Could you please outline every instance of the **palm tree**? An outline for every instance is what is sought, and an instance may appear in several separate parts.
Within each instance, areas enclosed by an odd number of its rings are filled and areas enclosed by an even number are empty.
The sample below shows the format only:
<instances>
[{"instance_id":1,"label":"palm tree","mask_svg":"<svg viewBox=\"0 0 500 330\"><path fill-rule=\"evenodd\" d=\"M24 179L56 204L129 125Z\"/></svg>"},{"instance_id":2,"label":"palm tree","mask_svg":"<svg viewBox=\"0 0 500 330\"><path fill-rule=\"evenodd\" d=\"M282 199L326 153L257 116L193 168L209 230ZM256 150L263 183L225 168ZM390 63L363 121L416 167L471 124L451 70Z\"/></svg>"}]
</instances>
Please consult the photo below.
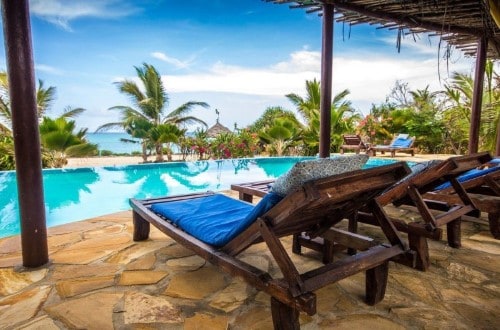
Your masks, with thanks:
<instances>
[{"instance_id":1,"label":"palm tree","mask_svg":"<svg viewBox=\"0 0 500 330\"><path fill-rule=\"evenodd\" d=\"M6 71L0 71L0 134L12 134L12 115L10 107L9 90L8 77ZM51 106L55 99L56 89L55 87L51 86L44 88L44 82L39 79L36 93L37 111L39 120L41 120L47 109Z\"/></svg>"},{"instance_id":2,"label":"palm tree","mask_svg":"<svg viewBox=\"0 0 500 330\"><path fill-rule=\"evenodd\" d=\"M471 75L467 75L455 72L452 77L451 83L446 85L443 92L447 100L447 107L444 112L444 121L447 127L447 134L454 149L457 153L465 153L467 145L470 122L473 90L474 83ZM500 118L500 86L499 75L494 72L493 61L487 61L485 69L485 82L482 103L482 111L480 133L480 149L485 150L495 151L495 144L498 133L498 125Z\"/></svg>"},{"instance_id":3,"label":"palm tree","mask_svg":"<svg viewBox=\"0 0 500 330\"><path fill-rule=\"evenodd\" d=\"M315 79L312 81L306 81L306 89L307 95L305 99L296 94L289 94L285 96L297 107L298 112L302 115L306 122L306 127L304 133L304 142L308 150L307 151L308 155L317 153L319 146L320 114L320 83ZM342 142L342 135L353 131L357 120L361 119L360 115L355 112L350 101L344 99L350 94L349 90L345 89L334 96L331 105L331 150L336 151Z\"/></svg>"},{"instance_id":4,"label":"palm tree","mask_svg":"<svg viewBox=\"0 0 500 330\"><path fill-rule=\"evenodd\" d=\"M292 93L285 96L296 106L298 111L302 116L305 121L306 125L309 125L313 113L319 113L320 109L320 83L315 79L312 81L306 80L306 95L307 95L305 99L297 94Z\"/></svg>"},{"instance_id":5,"label":"palm tree","mask_svg":"<svg viewBox=\"0 0 500 330\"><path fill-rule=\"evenodd\" d=\"M148 131L162 124L171 124L175 125L181 130L185 125L200 124L206 127L206 123L195 117L187 115L197 106L208 108L208 104L204 102L192 101L186 103L164 115L169 99L158 71L151 65L144 63L142 67L134 67L142 86L139 86L134 80L125 80L117 83L119 91L129 96L133 106L114 106L109 109L121 111L121 121L105 124L99 127L96 131L102 131L117 128L123 129L134 137L141 139L143 147L143 160L147 160L146 146L152 142ZM155 141L155 150L161 150L163 142Z\"/></svg>"}]
</instances>

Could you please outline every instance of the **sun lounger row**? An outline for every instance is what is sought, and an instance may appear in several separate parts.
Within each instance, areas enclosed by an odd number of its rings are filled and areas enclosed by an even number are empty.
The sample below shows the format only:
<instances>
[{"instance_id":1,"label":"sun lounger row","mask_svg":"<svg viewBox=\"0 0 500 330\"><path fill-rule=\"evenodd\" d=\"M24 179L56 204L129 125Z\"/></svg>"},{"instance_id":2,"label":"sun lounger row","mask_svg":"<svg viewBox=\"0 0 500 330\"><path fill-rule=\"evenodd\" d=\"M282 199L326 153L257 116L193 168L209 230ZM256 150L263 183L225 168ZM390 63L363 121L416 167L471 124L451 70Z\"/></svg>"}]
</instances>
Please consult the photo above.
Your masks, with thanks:
<instances>
[{"instance_id":1,"label":"sun lounger row","mask_svg":"<svg viewBox=\"0 0 500 330\"><path fill-rule=\"evenodd\" d=\"M415 152L413 145L416 137L411 137L407 134L399 134L393 139L389 145L369 145L364 143L359 135L353 134L344 134L343 137L343 144L340 148L340 154L344 154L345 150L354 150L356 154L359 154L362 149L368 154L372 156L376 156L376 153L379 152L383 154L386 152L390 153L391 157L395 157L396 152L410 153L413 157Z\"/></svg>"},{"instance_id":2,"label":"sun lounger row","mask_svg":"<svg viewBox=\"0 0 500 330\"><path fill-rule=\"evenodd\" d=\"M312 315L316 313L316 290L359 272L366 272L366 302L373 305L383 299L388 277L388 262L392 261L414 267L419 263L422 270L428 265L427 237L440 238L441 226L446 225L455 243L462 215L475 213L476 207L466 198L465 203L448 209L445 216L434 218L423 212L425 223L408 225L389 217L382 207L388 203L412 203L425 210L427 204L423 201L422 194L443 183L450 182L460 197L467 195L456 177L491 160L488 152L471 156L457 157L412 174L406 164L402 162L364 170L358 169L365 155L343 156L338 160L314 160L318 168L310 168L306 162L299 163L286 175L274 182L273 191L269 191L269 181L231 187L240 191L240 201L220 194L207 193L141 200L132 199L135 242L149 238L150 223L178 242L230 274L244 278L248 283L271 296L271 309L275 329L299 329L299 311ZM280 239L285 236L294 236L293 251L299 252L302 244L316 245L327 257L323 265L300 273ZM274 277L269 273L253 266L240 257L245 250L258 243L264 243L281 271L281 277ZM386 238L380 242L353 232L358 221L366 221L378 225ZM335 261L331 260L332 251L338 244L358 253ZM334 227L345 219L350 219L350 232ZM247 202L253 196L263 197L256 206ZM409 245L401 238L400 231L408 232Z\"/></svg>"}]
</instances>

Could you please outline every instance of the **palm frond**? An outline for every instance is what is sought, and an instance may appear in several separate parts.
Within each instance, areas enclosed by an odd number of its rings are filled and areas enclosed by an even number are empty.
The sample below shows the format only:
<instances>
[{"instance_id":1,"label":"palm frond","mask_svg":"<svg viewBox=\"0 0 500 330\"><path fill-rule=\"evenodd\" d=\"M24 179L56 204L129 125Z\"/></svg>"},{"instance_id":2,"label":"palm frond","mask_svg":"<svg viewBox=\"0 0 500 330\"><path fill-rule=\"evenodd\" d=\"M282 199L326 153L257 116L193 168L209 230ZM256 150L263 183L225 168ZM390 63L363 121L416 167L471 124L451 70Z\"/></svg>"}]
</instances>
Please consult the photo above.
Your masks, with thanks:
<instances>
[{"instance_id":1,"label":"palm frond","mask_svg":"<svg viewBox=\"0 0 500 330\"><path fill-rule=\"evenodd\" d=\"M184 116L186 115L193 110L194 107L199 106L205 108L209 108L209 105L205 102L190 101L183 104L168 114L167 114L166 118L177 117Z\"/></svg>"},{"instance_id":2,"label":"palm frond","mask_svg":"<svg viewBox=\"0 0 500 330\"><path fill-rule=\"evenodd\" d=\"M64 109L63 114L58 118L75 118L87 110L83 108L73 108L69 106Z\"/></svg>"},{"instance_id":3,"label":"palm frond","mask_svg":"<svg viewBox=\"0 0 500 330\"><path fill-rule=\"evenodd\" d=\"M123 129L123 122L115 122L113 123L107 123L100 126L95 130L96 134L98 132L104 132L108 131L112 129Z\"/></svg>"},{"instance_id":4,"label":"palm frond","mask_svg":"<svg viewBox=\"0 0 500 330\"><path fill-rule=\"evenodd\" d=\"M200 119L196 117L192 116L189 116L185 117L180 117L168 118L163 122L166 123L170 123L182 125L196 125L198 124L203 126L204 127L208 127L207 123Z\"/></svg>"}]
</instances>

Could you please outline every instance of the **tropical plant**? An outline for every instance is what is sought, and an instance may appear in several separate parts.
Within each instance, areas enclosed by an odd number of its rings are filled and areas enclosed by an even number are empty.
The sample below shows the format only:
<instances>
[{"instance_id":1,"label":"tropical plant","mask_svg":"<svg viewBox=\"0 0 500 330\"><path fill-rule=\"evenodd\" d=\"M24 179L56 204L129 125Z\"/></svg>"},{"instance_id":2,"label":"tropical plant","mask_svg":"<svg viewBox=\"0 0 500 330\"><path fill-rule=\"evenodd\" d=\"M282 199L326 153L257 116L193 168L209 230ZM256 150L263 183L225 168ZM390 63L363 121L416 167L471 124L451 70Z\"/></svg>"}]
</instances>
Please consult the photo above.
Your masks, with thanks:
<instances>
[{"instance_id":1,"label":"tropical plant","mask_svg":"<svg viewBox=\"0 0 500 330\"><path fill-rule=\"evenodd\" d=\"M181 136L184 136L185 132L184 128L183 130L179 129L175 124L165 123L167 124L160 124L151 128L148 133L148 139L155 144L156 148L156 162L164 162L163 153L164 149L162 145L167 144L167 148L166 149L167 153L168 161L172 161L172 144L177 144Z\"/></svg>"},{"instance_id":2,"label":"tropical plant","mask_svg":"<svg viewBox=\"0 0 500 330\"><path fill-rule=\"evenodd\" d=\"M260 117L250 125L247 128L250 132L255 133L259 132L271 123L278 118L287 118L290 120L298 122L296 117L294 113L281 107L277 106L268 107Z\"/></svg>"},{"instance_id":3,"label":"tropical plant","mask_svg":"<svg viewBox=\"0 0 500 330\"><path fill-rule=\"evenodd\" d=\"M9 136L0 134L0 171L11 170L15 169L14 142L12 136Z\"/></svg>"},{"instance_id":4,"label":"tropical plant","mask_svg":"<svg viewBox=\"0 0 500 330\"><path fill-rule=\"evenodd\" d=\"M271 126L267 127L259 133L259 137L265 146L270 155L282 156L292 147L296 145L296 142L301 138L301 128L294 122L285 118L276 118Z\"/></svg>"},{"instance_id":5,"label":"tropical plant","mask_svg":"<svg viewBox=\"0 0 500 330\"><path fill-rule=\"evenodd\" d=\"M67 157L82 157L96 154L97 150L97 146L86 141L85 136L88 129L81 129L75 133L76 124L74 120L67 120L84 111L84 109L79 108L77 109L67 109L64 114L55 119L44 117L40 126L40 133L42 148L42 153L46 167L62 167L67 164Z\"/></svg>"},{"instance_id":6,"label":"tropical plant","mask_svg":"<svg viewBox=\"0 0 500 330\"><path fill-rule=\"evenodd\" d=\"M179 129L183 129L187 125L197 124L207 127L206 123L199 119L193 116L188 116L189 112L198 106L208 109L208 104L204 102L192 101L185 103L167 114L164 114L169 103L169 99L159 73L151 64L143 63L142 67L134 67L141 85L138 85L135 81L127 79L116 83L120 92L128 96L132 102L132 106L115 106L110 108L110 110L118 110L121 114L121 120L118 122L107 123L99 127L96 131L102 131L114 128L123 129L134 137L141 139L143 147L143 160L147 161L147 145L151 143L155 144L155 150L161 150L163 143L158 140L156 142L149 139L152 135L147 132L162 124L171 124L176 125Z\"/></svg>"},{"instance_id":7,"label":"tropical plant","mask_svg":"<svg viewBox=\"0 0 500 330\"><path fill-rule=\"evenodd\" d=\"M7 170L11 170L15 168L15 156L12 129L12 112L10 106L8 78L5 71L1 71L0 76L0 169ZM53 133L44 144L44 137L41 137L42 146L42 150L41 154L43 167L61 167L67 163L66 156L75 155L75 156L88 155L90 151L83 153L83 146L70 148L65 152L63 152L64 156L60 153L61 145L61 140L57 143L56 139L63 139L63 134L56 138L57 134ZM41 125L45 122L44 127L40 126L40 129L47 127L49 121L57 122L62 126L61 122L78 115L85 110L80 108L73 109L69 108L65 109L64 113L56 120L52 120L44 115L46 111L52 104L55 99L56 88L51 86L47 88L44 87L44 82L39 80L36 92L37 110L37 114ZM86 133L82 130L72 137L68 131L65 137L68 140L81 139Z\"/></svg>"}]
</instances>

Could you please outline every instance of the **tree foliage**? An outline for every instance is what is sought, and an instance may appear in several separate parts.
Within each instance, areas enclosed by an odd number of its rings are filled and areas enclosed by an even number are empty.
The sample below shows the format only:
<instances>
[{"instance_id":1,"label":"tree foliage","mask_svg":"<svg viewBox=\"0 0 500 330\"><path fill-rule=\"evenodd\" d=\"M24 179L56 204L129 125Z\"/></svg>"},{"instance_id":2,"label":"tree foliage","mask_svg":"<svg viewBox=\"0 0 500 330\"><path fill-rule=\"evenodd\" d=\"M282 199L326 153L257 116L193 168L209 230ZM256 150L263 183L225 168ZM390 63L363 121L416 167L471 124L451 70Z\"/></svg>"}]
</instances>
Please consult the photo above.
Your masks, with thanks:
<instances>
[{"instance_id":1,"label":"tree foliage","mask_svg":"<svg viewBox=\"0 0 500 330\"><path fill-rule=\"evenodd\" d=\"M116 84L120 92L128 96L132 106L126 106L120 105L109 108L112 110L118 110L121 115L120 121L108 123L99 127L96 131L103 131L115 128L123 129L132 136L141 140L143 160L146 162L148 157L148 150L153 144L157 155L156 161L163 161L163 155L162 151L165 143L178 143L182 131L189 125L197 125L208 126L202 120L188 114L196 107L209 108L208 104L204 102L190 101L167 113L166 110L169 104L169 98L164 86L161 76L154 66L143 62L142 67L134 67L140 82L138 85L134 80L127 79ZM174 132L172 125L176 126L177 130Z\"/></svg>"}]
</instances>

